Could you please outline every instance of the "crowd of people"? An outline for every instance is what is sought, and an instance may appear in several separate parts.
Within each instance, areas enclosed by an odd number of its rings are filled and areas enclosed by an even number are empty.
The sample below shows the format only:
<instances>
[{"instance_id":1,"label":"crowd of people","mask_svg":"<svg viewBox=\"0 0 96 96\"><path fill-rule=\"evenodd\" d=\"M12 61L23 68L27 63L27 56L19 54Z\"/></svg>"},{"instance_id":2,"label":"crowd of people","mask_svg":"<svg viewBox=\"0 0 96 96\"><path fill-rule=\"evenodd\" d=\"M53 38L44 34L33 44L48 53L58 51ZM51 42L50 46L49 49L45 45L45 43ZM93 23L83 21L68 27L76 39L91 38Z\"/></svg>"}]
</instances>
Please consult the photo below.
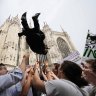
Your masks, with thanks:
<instances>
[{"instance_id":1,"label":"crowd of people","mask_svg":"<svg viewBox=\"0 0 96 96\"><path fill-rule=\"evenodd\" d=\"M39 61L38 61L34 64L29 64L28 66L29 53L28 53L23 56L23 58L21 64L19 64L19 66L8 72L7 68L6 68L5 64L1 63L0 64L0 96L96 96L96 87L95 89L96 81L96 60L94 59L92 59L86 60L86 63L81 63L82 67L75 63L71 61L66 60L61 63L63 64L60 64L56 63L52 64L51 69L47 61L44 62L44 66L42 68L40 67L41 65ZM35 66L32 66L33 65Z\"/></svg>"}]
</instances>

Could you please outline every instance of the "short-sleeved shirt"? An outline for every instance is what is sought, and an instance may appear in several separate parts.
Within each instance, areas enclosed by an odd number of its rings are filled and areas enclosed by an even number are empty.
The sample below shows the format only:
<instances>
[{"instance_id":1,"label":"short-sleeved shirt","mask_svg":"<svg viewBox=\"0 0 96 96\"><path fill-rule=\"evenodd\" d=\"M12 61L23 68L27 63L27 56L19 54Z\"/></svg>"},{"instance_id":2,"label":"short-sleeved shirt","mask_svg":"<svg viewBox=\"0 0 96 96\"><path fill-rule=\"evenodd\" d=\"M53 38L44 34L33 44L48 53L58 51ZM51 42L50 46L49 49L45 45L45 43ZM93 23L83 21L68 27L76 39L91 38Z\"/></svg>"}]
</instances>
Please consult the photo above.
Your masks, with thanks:
<instances>
[{"instance_id":1,"label":"short-sleeved shirt","mask_svg":"<svg viewBox=\"0 0 96 96\"><path fill-rule=\"evenodd\" d=\"M75 84L67 80L61 79L57 79L59 80L52 80L45 82L45 88L47 96L85 96L85 93L84 95L82 91L81 93L81 89Z\"/></svg>"}]
</instances>

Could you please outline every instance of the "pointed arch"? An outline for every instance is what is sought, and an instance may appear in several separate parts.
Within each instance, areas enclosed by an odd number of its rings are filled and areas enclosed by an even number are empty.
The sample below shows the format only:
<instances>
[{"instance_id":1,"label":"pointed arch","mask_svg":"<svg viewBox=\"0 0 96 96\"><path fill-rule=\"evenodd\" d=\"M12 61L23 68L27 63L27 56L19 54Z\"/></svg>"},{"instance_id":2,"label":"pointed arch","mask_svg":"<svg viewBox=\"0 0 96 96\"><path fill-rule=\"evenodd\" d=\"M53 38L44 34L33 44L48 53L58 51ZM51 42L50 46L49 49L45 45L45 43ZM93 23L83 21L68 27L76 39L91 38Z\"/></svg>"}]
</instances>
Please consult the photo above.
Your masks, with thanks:
<instances>
[{"instance_id":1,"label":"pointed arch","mask_svg":"<svg viewBox=\"0 0 96 96\"><path fill-rule=\"evenodd\" d=\"M70 55L70 50L68 46L68 45L65 40L60 37L58 37L57 40L57 44L61 53L63 58L67 57L68 55L69 53Z\"/></svg>"}]
</instances>

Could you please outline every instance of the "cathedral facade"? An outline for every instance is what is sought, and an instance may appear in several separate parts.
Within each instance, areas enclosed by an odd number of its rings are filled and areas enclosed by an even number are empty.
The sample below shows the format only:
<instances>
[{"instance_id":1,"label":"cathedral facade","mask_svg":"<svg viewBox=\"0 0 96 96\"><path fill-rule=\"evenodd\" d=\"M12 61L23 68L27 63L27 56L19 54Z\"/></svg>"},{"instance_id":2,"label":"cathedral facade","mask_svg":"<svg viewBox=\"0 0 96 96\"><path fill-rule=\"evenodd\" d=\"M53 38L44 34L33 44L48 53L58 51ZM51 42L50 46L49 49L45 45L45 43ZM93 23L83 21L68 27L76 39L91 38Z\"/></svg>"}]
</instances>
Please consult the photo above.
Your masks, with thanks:
<instances>
[{"instance_id":1,"label":"cathedral facade","mask_svg":"<svg viewBox=\"0 0 96 96\"><path fill-rule=\"evenodd\" d=\"M27 44L25 39L27 38L24 36L20 37L19 39L18 34L19 33L22 31L22 27L20 23L20 20L17 15L16 17L11 18L9 17L0 28L0 63L3 63L7 65L9 69L14 67L18 65L18 63L19 65L25 52L28 51L30 53L29 64L34 64L36 61L36 57L37 55L33 52L32 51ZM71 40L70 39L70 38L67 33L66 31L65 33L63 29L62 32L58 32L54 31L51 29L50 28L47 23L44 23L44 25L42 29L42 30L44 33L46 37L44 42L46 43L49 49L48 48L48 53L46 57L48 60L50 64L55 63L61 60L66 57L72 52L76 50L73 45ZM43 54L41 57L43 58Z\"/></svg>"}]
</instances>

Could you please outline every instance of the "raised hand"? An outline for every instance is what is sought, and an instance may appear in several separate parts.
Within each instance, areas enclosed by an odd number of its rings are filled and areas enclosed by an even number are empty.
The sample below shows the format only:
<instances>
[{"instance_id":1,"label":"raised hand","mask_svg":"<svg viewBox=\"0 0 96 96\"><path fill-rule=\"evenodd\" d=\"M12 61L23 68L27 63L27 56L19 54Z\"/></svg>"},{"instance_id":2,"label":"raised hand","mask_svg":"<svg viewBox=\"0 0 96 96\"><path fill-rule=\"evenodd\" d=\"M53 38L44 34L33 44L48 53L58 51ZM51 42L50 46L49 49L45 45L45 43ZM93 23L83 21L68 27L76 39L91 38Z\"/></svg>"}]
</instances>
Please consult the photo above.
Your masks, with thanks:
<instances>
[{"instance_id":1,"label":"raised hand","mask_svg":"<svg viewBox=\"0 0 96 96\"><path fill-rule=\"evenodd\" d=\"M29 62L29 53L26 53L23 57L21 64L19 66L23 73L24 71L25 73L26 68L26 64L27 66Z\"/></svg>"}]
</instances>

